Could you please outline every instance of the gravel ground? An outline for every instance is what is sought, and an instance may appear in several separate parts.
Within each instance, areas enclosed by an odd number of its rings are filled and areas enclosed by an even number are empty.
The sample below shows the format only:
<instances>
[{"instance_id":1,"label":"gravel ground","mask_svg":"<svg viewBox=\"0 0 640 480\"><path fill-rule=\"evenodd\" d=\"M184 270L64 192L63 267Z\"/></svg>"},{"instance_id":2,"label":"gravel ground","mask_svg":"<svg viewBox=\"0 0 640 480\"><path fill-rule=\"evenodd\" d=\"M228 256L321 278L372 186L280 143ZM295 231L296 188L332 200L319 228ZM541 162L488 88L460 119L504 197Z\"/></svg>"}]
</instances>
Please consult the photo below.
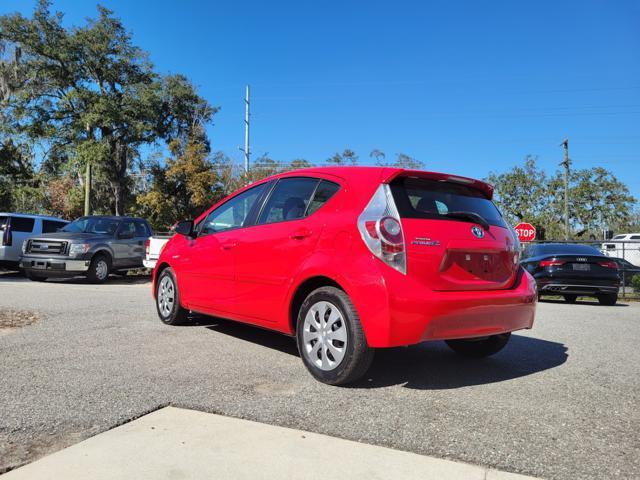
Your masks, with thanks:
<instances>
[{"instance_id":1,"label":"gravel ground","mask_svg":"<svg viewBox=\"0 0 640 480\"><path fill-rule=\"evenodd\" d=\"M640 478L640 394L639 363L640 303L608 307L586 302L574 305L541 302L534 330L515 334L508 346L494 358L478 361L460 359L441 343L379 351L367 379L350 388L326 387L306 374L291 338L238 324L200 316L193 326L167 327L156 318L148 281L137 277L111 279L107 285L89 285L80 280L34 283L11 274L0 276L0 309L32 310L40 312L40 321L0 337L0 473L168 404L308 430L374 444L549 478Z\"/></svg>"}]
</instances>

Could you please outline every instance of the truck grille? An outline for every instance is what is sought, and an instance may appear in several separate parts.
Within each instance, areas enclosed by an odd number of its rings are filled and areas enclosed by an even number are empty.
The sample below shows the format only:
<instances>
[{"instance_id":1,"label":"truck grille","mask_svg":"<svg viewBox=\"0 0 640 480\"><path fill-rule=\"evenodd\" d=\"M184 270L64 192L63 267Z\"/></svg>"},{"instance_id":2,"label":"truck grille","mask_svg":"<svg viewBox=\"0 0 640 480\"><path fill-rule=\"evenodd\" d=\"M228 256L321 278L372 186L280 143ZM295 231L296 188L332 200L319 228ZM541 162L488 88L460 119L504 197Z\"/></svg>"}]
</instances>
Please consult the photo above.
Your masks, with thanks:
<instances>
[{"instance_id":1,"label":"truck grille","mask_svg":"<svg viewBox=\"0 0 640 480\"><path fill-rule=\"evenodd\" d=\"M41 255L65 255L67 252L67 242L61 241L51 241L47 240L30 239L28 242L26 252L30 254Z\"/></svg>"}]
</instances>

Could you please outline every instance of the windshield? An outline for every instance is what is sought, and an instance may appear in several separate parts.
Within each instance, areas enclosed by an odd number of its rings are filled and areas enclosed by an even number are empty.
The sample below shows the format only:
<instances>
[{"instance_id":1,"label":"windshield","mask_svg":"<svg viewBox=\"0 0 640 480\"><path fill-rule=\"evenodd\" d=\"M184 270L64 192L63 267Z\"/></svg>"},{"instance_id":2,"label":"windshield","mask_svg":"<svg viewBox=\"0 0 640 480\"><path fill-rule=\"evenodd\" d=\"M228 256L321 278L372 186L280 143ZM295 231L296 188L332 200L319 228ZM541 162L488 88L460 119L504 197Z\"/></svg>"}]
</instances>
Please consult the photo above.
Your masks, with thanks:
<instances>
[{"instance_id":1,"label":"windshield","mask_svg":"<svg viewBox=\"0 0 640 480\"><path fill-rule=\"evenodd\" d=\"M60 230L64 232L82 233L108 234L112 235L116 232L119 222L118 220L96 217L81 217L66 225Z\"/></svg>"},{"instance_id":2,"label":"windshield","mask_svg":"<svg viewBox=\"0 0 640 480\"><path fill-rule=\"evenodd\" d=\"M508 228L496 206L479 191L466 185L454 183L415 178L401 178L391 183L391 188L401 218L418 218L448 220L473 221L473 214L479 215L491 225Z\"/></svg>"}]
</instances>

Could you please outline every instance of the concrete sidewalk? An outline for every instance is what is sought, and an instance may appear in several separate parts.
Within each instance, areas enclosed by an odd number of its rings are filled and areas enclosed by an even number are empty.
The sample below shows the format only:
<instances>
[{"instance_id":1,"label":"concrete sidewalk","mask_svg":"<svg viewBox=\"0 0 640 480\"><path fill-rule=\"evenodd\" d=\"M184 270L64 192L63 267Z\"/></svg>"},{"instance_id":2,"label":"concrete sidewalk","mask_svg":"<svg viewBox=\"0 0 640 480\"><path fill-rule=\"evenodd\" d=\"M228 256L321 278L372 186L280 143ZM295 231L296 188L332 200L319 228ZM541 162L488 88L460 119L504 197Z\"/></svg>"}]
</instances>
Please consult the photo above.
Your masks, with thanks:
<instances>
[{"instance_id":1,"label":"concrete sidewalk","mask_svg":"<svg viewBox=\"0 0 640 480\"><path fill-rule=\"evenodd\" d=\"M329 478L404 479L524 480L534 478L345 440L323 435L195 411L167 407L5 474L2 480L77 479L108 480L119 479L155 480L200 479L312 479L325 480Z\"/></svg>"}]
</instances>

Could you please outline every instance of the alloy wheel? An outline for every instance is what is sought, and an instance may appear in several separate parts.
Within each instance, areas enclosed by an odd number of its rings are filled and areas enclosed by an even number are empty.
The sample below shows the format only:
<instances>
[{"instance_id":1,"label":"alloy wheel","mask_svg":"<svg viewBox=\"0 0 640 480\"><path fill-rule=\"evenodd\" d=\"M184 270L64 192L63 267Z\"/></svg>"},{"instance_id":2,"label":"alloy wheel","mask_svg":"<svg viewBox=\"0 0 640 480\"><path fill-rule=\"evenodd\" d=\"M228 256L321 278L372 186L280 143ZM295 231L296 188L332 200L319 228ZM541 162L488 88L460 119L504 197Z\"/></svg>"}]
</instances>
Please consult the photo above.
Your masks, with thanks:
<instances>
[{"instance_id":1,"label":"alloy wheel","mask_svg":"<svg viewBox=\"0 0 640 480\"><path fill-rule=\"evenodd\" d=\"M174 305L175 297L175 287L173 281L170 276L167 275L161 280L160 285L158 290L157 301L159 309L163 317L168 317L171 313Z\"/></svg>"}]
</instances>

